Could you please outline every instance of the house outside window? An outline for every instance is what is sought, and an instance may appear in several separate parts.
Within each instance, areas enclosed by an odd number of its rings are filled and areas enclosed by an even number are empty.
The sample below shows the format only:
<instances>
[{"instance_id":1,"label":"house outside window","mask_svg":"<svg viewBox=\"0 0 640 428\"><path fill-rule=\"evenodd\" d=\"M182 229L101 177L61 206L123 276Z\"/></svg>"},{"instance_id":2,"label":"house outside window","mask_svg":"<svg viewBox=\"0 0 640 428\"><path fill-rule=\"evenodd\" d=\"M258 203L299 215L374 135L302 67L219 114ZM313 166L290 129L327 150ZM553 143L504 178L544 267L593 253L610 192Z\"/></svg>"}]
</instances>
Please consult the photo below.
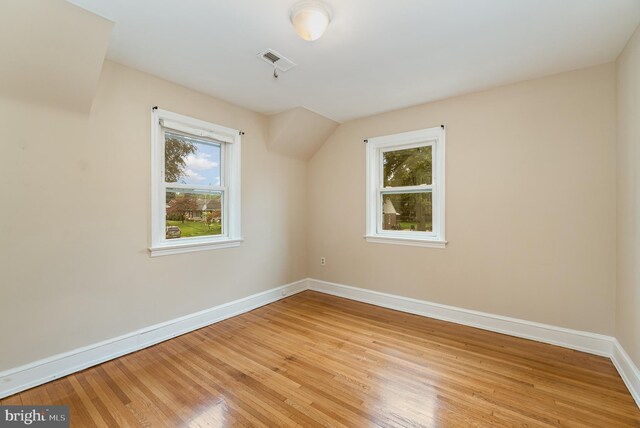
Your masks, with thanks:
<instances>
[{"instance_id":1,"label":"house outside window","mask_svg":"<svg viewBox=\"0 0 640 428\"><path fill-rule=\"evenodd\" d=\"M151 255L155 256L236 246L240 245L240 155L241 133L237 130L155 108L152 112L152 242L150 248Z\"/></svg>"},{"instance_id":2,"label":"house outside window","mask_svg":"<svg viewBox=\"0 0 640 428\"><path fill-rule=\"evenodd\" d=\"M437 127L367 139L367 204L366 233L365 237L368 242L397 244L441 248L445 248L445 172L445 134L444 127Z\"/></svg>"}]
</instances>

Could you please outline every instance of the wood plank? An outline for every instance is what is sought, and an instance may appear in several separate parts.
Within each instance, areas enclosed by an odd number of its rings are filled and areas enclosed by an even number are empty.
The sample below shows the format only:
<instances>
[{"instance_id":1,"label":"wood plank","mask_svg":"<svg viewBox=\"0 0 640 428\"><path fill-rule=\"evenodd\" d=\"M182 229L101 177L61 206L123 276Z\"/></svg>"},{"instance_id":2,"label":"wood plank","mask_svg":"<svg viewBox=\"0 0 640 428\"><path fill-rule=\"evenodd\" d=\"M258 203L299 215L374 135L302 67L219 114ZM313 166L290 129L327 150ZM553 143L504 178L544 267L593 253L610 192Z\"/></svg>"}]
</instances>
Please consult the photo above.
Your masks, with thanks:
<instances>
[{"instance_id":1,"label":"wood plank","mask_svg":"<svg viewBox=\"0 0 640 428\"><path fill-rule=\"evenodd\" d=\"M460 427L590 427L640 427L640 412L609 359L554 346L382 308L311 291L307 291L250 312L1 400L3 404L65 404L71 407L71 426L227 426L422 427L437 426Z\"/></svg>"}]
</instances>

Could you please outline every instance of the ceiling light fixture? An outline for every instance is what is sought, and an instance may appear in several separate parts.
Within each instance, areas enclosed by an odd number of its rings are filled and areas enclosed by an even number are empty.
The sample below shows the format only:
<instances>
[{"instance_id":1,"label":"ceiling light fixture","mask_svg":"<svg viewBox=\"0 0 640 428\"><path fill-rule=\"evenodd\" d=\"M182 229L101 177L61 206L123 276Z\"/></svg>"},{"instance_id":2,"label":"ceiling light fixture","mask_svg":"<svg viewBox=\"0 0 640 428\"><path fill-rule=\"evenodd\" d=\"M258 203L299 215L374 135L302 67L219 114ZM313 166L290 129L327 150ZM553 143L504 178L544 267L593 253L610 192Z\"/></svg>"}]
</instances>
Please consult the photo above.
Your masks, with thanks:
<instances>
[{"instance_id":1,"label":"ceiling light fixture","mask_svg":"<svg viewBox=\"0 0 640 428\"><path fill-rule=\"evenodd\" d=\"M305 0L297 3L292 7L290 17L292 23L299 36L305 40L312 41L319 39L325 31L331 19L331 12L329 8L324 2L317 0Z\"/></svg>"}]
</instances>

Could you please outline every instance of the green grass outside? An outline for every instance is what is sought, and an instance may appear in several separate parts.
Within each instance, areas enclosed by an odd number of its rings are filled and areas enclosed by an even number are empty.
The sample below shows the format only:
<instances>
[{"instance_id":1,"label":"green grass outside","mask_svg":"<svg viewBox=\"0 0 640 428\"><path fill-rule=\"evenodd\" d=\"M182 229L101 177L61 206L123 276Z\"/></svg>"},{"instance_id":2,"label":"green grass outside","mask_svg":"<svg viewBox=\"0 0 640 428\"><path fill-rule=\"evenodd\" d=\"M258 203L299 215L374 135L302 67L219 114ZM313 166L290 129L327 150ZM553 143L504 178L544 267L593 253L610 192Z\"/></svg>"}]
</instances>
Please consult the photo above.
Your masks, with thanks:
<instances>
[{"instance_id":1,"label":"green grass outside","mask_svg":"<svg viewBox=\"0 0 640 428\"><path fill-rule=\"evenodd\" d=\"M401 230L410 230L412 225L414 228L414 230L417 226L417 222L402 222L398 222L399 227L400 225ZM431 223L427 223L426 226L426 230L431 232L432 228L432 227Z\"/></svg>"},{"instance_id":2,"label":"green grass outside","mask_svg":"<svg viewBox=\"0 0 640 428\"><path fill-rule=\"evenodd\" d=\"M181 221L177 221L167 220L167 226L176 226L180 228L182 238L202 236L217 235L221 234L221 224L213 222L210 227L201 221L185 221L183 224Z\"/></svg>"}]
</instances>

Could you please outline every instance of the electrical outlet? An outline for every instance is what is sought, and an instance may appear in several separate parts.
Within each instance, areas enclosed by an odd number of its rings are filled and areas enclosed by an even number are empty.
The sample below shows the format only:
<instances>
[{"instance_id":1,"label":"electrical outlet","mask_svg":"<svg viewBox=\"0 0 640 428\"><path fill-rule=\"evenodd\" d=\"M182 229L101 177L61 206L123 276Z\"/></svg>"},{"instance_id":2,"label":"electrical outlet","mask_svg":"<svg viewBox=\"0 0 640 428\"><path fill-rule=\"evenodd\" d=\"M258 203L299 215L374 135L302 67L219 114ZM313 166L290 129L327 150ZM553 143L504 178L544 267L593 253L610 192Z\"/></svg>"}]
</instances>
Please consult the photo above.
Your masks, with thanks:
<instances>
[{"instance_id":1,"label":"electrical outlet","mask_svg":"<svg viewBox=\"0 0 640 428\"><path fill-rule=\"evenodd\" d=\"M321 257L320 260L320 262L321 266L325 266L326 264L326 259L325 257Z\"/></svg>"}]
</instances>

